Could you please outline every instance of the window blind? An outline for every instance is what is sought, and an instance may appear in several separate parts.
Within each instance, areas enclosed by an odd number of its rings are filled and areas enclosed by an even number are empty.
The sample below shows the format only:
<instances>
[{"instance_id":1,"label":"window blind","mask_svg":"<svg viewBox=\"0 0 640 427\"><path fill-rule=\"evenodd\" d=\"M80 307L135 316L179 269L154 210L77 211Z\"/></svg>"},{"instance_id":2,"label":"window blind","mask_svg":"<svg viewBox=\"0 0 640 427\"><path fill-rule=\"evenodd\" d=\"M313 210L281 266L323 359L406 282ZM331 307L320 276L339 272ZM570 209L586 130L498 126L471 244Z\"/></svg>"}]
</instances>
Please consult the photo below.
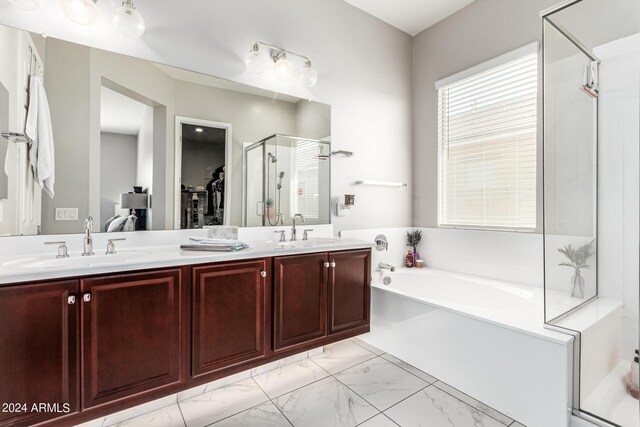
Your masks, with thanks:
<instances>
[{"instance_id":1,"label":"window blind","mask_svg":"<svg viewBox=\"0 0 640 427\"><path fill-rule=\"evenodd\" d=\"M293 199L293 212L302 214L305 218L312 219L318 219L319 215L319 166L318 161L319 147L317 142L311 141L299 141L295 148L295 181Z\"/></svg>"},{"instance_id":2,"label":"window blind","mask_svg":"<svg viewBox=\"0 0 640 427\"><path fill-rule=\"evenodd\" d=\"M521 57L445 85L438 88L439 191L439 225L444 226L482 228L536 229L536 132L537 110L537 54L528 54Z\"/></svg>"}]
</instances>

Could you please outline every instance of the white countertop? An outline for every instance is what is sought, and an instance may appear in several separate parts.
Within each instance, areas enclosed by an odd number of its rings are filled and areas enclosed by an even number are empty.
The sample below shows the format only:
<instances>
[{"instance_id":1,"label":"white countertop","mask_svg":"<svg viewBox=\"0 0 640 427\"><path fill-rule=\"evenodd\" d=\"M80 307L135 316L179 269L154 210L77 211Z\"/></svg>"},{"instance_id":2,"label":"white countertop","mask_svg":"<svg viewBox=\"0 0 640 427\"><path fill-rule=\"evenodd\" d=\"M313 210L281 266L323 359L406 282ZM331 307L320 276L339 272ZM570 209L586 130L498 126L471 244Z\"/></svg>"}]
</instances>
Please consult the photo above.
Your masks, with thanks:
<instances>
[{"instance_id":1,"label":"white countertop","mask_svg":"<svg viewBox=\"0 0 640 427\"><path fill-rule=\"evenodd\" d=\"M27 265L49 260L56 260L55 251L50 250L45 254L6 256L0 257L0 284L15 283L112 273L119 272L162 268L188 265L292 255L372 248L373 244L365 241L335 238L336 242L316 246L295 248L285 247L276 247L277 243L262 241L255 242L249 241L251 248L233 252L206 252L184 251L180 249L180 244L156 246L129 247L118 251L118 256L111 261L100 252L96 252L96 265L87 265L36 267L27 267ZM68 260L81 259L81 253L77 251L70 251ZM135 254L136 258L126 259L126 253ZM81 260L91 260L91 256Z\"/></svg>"}]
</instances>

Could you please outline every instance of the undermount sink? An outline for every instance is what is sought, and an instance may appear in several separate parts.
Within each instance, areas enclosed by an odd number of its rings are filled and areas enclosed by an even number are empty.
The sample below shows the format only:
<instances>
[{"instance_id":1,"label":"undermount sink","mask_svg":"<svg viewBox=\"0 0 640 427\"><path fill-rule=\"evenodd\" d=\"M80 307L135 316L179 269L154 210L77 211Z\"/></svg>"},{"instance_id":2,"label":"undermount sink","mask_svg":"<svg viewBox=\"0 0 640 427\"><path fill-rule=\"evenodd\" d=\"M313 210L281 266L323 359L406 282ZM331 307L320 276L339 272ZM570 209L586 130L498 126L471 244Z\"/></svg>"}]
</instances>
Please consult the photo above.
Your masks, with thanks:
<instances>
[{"instance_id":1,"label":"undermount sink","mask_svg":"<svg viewBox=\"0 0 640 427\"><path fill-rule=\"evenodd\" d=\"M337 240L329 238L315 238L307 240L291 241L281 242L275 241L270 243L276 248L289 249L299 248L314 247L318 247L331 245L337 242Z\"/></svg>"},{"instance_id":2,"label":"undermount sink","mask_svg":"<svg viewBox=\"0 0 640 427\"><path fill-rule=\"evenodd\" d=\"M61 268L84 267L125 263L135 261L152 253L148 251L131 250L129 251L122 250L115 254L108 255L104 254L98 254L91 256L87 256L73 255L68 258L56 258L48 256L44 257L33 257L11 261L4 265L15 265L27 269L54 269Z\"/></svg>"}]
</instances>

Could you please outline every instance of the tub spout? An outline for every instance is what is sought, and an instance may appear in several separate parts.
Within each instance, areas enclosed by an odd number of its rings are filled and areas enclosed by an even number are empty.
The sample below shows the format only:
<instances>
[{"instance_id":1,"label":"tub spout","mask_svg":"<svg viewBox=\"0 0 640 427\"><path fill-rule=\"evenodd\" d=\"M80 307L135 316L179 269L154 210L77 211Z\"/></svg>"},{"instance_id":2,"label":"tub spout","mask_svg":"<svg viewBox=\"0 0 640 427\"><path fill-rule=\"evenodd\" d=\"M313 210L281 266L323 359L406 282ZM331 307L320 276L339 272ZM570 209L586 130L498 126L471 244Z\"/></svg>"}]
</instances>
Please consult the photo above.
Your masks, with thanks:
<instances>
[{"instance_id":1,"label":"tub spout","mask_svg":"<svg viewBox=\"0 0 640 427\"><path fill-rule=\"evenodd\" d=\"M392 271L390 272L395 272L395 266L382 262L380 262L378 266L379 270L383 270L386 269Z\"/></svg>"}]
</instances>

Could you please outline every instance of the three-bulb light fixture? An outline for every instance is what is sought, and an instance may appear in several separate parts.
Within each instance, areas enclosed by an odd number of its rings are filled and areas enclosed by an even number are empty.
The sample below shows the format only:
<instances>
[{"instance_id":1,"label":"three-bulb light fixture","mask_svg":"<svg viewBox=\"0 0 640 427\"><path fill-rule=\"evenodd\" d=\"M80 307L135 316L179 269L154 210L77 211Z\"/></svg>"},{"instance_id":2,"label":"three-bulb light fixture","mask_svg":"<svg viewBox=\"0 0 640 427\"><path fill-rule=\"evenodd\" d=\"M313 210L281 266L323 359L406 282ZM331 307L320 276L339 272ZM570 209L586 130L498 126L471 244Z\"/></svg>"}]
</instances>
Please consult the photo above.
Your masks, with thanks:
<instances>
[{"instance_id":1,"label":"three-bulb light fixture","mask_svg":"<svg viewBox=\"0 0 640 427\"><path fill-rule=\"evenodd\" d=\"M309 88L315 86L318 80L318 73L311 65L309 57L258 41L253 44L250 51L245 58L245 64L248 71L254 74L261 74L266 70L269 60L266 55L261 52L260 47L262 46L271 50L270 54L270 58L274 63L273 71L275 76L279 81L286 82L290 81L295 75L295 68L292 62L288 58L288 56L295 56L301 58L304 62L303 67L299 74L299 78L302 85Z\"/></svg>"},{"instance_id":2,"label":"three-bulb light fixture","mask_svg":"<svg viewBox=\"0 0 640 427\"><path fill-rule=\"evenodd\" d=\"M123 36L131 38L136 38L141 36L145 31L146 27L144 19L136 9L133 0L123 0L121 6L114 12L113 23L118 32ZM60 0L60 5L67 18L73 22L80 25L92 25L98 20L98 11L96 5L97 0ZM19 8L31 11L37 10L42 4L44 0L9 0L10 3Z\"/></svg>"}]
</instances>

